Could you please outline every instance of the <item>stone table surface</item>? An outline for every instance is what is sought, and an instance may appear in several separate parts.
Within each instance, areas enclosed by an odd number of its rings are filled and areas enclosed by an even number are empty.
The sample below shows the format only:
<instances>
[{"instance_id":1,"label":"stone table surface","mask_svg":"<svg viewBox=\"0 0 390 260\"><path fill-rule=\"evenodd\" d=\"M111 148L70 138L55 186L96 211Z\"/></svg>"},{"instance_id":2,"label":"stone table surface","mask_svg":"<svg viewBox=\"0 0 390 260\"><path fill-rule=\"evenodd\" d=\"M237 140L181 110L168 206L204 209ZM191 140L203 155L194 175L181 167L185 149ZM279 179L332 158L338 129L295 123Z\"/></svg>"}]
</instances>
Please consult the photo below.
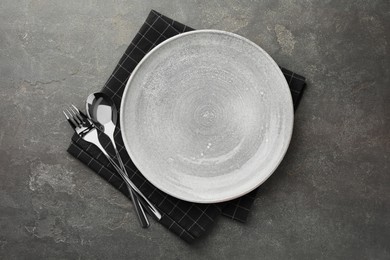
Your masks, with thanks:
<instances>
[{"instance_id":1,"label":"stone table surface","mask_svg":"<svg viewBox=\"0 0 390 260\"><path fill-rule=\"evenodd\" d=\"M1 0L0 8L0 166L0 259L11 259L260 259L390 259L390 4L389 0L351 1L310 0L218 1L183 1L177 0L125 1L90 0L84 1ZM211 28L234 32L250 39L262 47L281 65L307 77L308 86L296 114L293 138L288 153L277 171L262 185L246 225L221 217L209 233L192 245L187 244L153 220L150 229L143 230L139 227L130 201L66 152L72 132L60 111L70 102L82 108L88 94L101 88L151 9L155 10L195 28Z\"/></svg>"}]
</instances>

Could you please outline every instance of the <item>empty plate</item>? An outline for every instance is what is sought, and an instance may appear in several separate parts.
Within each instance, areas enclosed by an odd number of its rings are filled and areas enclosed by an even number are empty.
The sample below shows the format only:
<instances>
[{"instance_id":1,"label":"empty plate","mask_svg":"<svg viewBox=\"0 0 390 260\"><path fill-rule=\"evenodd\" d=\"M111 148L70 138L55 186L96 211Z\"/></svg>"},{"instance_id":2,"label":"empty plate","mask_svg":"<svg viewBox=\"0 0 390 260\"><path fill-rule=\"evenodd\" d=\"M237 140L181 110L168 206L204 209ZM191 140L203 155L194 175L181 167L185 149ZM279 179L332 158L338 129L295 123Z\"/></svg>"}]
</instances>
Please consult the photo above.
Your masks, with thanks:
<instances>
[{"instance_id":1,"label":"empty plate","mask_svg":"<svg viewBox=\"0 0 390 260\"><path fill-rule=\"evenodd\" d=\"M293 105L287 82L274 60L261 48L245 38L235 34L216 30L199 30L178 35L163 42L147 54L138 65L132 74L125 88L120 110L120 119L122 134L125 146L133 162L144 176L159 189L177 198L197 203L214 203L234 199L255 189L271 175L280 163L289 145L293 128Z\"/></svg>"}]
</instances>

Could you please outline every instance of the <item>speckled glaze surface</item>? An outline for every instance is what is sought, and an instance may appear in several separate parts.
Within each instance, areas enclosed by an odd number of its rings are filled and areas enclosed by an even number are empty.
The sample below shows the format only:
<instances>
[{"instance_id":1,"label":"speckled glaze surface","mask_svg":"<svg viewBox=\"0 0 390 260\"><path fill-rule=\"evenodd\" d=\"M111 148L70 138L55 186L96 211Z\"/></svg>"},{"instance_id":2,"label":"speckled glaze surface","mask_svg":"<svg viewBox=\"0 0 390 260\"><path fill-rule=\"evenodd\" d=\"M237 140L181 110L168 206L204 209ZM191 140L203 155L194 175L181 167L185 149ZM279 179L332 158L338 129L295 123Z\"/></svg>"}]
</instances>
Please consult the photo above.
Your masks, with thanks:
<instances>
[{"instance_id":1,"label":"speckled glaze surface","mask_svg":"<svg viewBox=\"0 0 390 260\"><path fill-rule=\"evenodd\" d=\"M265 181L279 165L288 147L291 138L293 126L293 106L287 83L278 66L266 52L250 41L236 34L215 30L198 30L173 37L155 48L140 62L127 83L120 111L122 134L127 151L137 167L150 182L163 191L175 197L189 201L203 203L214 203L233 199L249 192Z\"/></svg>"}]
</instances>

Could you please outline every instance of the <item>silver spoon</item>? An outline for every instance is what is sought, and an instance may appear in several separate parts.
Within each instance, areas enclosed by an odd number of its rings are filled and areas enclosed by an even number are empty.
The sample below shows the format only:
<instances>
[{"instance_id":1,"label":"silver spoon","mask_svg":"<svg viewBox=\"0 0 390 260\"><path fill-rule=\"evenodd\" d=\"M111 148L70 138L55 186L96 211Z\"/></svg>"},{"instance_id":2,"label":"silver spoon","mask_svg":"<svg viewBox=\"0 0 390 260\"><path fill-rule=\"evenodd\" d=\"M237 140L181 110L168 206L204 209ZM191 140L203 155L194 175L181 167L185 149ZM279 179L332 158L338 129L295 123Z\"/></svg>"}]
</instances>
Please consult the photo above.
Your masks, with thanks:
<instances>
[{"instance_id":1,"label":"silver spoon","mask_svg":"<svg viewBox=\"0 0 390 260\"><path fill-rule=\"evenodd\" d=\"M115 105L109 96L103 93L94 93L88 96L86 104L86 109L88 117L92 119L97 125L97 127L109 137L111 141L122 170L128 178L128 175L122 161L115 144L114 136L114 132L116 127L117 119L117 110ZM142 227L146 227L149 226L149 222L143 209L141 203L143 203L146 209L151 213L159 220L161 219L161 214L157 210L150 202L138 189L131 181L130 179L126 178L126 183L128 186L132 201L133 201L137 215Z\"/></svg>"}]
</instances>

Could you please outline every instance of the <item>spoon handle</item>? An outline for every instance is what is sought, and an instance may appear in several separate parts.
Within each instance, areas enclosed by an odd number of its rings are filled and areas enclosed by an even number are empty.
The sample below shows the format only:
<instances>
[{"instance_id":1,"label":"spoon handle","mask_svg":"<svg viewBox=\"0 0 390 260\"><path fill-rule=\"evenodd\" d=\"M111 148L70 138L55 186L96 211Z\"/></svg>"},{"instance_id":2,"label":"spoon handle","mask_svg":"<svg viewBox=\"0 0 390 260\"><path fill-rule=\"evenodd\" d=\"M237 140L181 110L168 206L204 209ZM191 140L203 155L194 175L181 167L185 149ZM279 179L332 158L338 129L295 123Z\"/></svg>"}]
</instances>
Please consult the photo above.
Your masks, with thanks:
<instances>
[{"instance_id":1,"label":"spoon handle","mask_svg":"<svg viewBox=\"0 0 390 260\"><path fill-rule=\"evenodd\" d=\"M146 215L143 207L140 201L137 197L137 195L134 191L129 185L128 187L130 192L131 200L133 201L137 215L138 220L141 226L141 227L145 228L149 227L150 224L148 219Z\"/></svg>"},{"instance_id":2,"label":"spoon handle","mask_svg":"<svg viewBox=\"0 0 390 260\"><path fill-rule=\"evenodd\" d=\"M136 195L137 195L134 190L128 182L127 173L122 171L122 169L112 158L107 152L100 142L98 137L98 133L97 128L92 128L88 133L83 136L83 139L97 146L106 157L118 173L122 178L127 186L128 189L137 214L137 217L142 227L145 228L149 226L149 222L144 211L140 201Z\"/></svg>"},{"instance_id":3,"label":"spoon handle","mask_svg":"<svg viewBox=\"0 0 390 260\"><path fill-rule=\"evenodd\" d=\"M121 176L124 180L127 187L129 191L131 199L134 205L138 220L141 226L141 227L145 228L149 227L150 224L148 220L142 205L139 199L138 198L136 193L126 179L125 174L127 174L121 170L123 169L119 167L111 157L107 157L110 162Z\"/></svg>"},{"instance_id":4,"label":"spoon handle","mask_svg":"<svg viewBox=\"0 0 390 260\"><path fill-rule=\"evenodd\" d=\"M123 179L124 179L127 186L136 211L138 220L139 220L141 227L145 228L149 226L150 224L148 220L143 207L137 193L132 186L136 186L129 180L127 172L116 146L115 141L113 134L108 134L110 135L107 135L111 141L118 161L121 169L117 169Z\"/></svg>"},{"instance_id":5,"label":"spoon handle","mask_svg":"<svg viewBox=\"0 0 390 260\"><path fill-rule=\"evenodd\" d=\"M158 220L160 220L162 216L161 215L160 213L155 207L142 193L131 181L129 178L127 178L131 184L132 184L131 188L135 191L138 199L140 199L141 204L143 204L146 210L153 216ZM128 175L122 160L117 149L116 150L116 146L114 144L114 149L116 153L116 156L123 171L126 175L126 177L128 177Z\"/></svg>"},{"instance_id":6,"label":"spoon handle","mask_svg":"<svg viewBox=\"0 0 390 260\"><path fill-rule=\"evenodd\" d=\"M148 199L134 184L129 178L127 174L124 174L124 176L122 176L125 180L131 187L135 192L137 196L141 203L150 214L156 218L157 221L161 220L162 216L160 212L157 209ZM126 169L125 171L121 171L126 173ZM122 165L123 167L123 163L122 161Z\"/></svg>"}]
</instances>

